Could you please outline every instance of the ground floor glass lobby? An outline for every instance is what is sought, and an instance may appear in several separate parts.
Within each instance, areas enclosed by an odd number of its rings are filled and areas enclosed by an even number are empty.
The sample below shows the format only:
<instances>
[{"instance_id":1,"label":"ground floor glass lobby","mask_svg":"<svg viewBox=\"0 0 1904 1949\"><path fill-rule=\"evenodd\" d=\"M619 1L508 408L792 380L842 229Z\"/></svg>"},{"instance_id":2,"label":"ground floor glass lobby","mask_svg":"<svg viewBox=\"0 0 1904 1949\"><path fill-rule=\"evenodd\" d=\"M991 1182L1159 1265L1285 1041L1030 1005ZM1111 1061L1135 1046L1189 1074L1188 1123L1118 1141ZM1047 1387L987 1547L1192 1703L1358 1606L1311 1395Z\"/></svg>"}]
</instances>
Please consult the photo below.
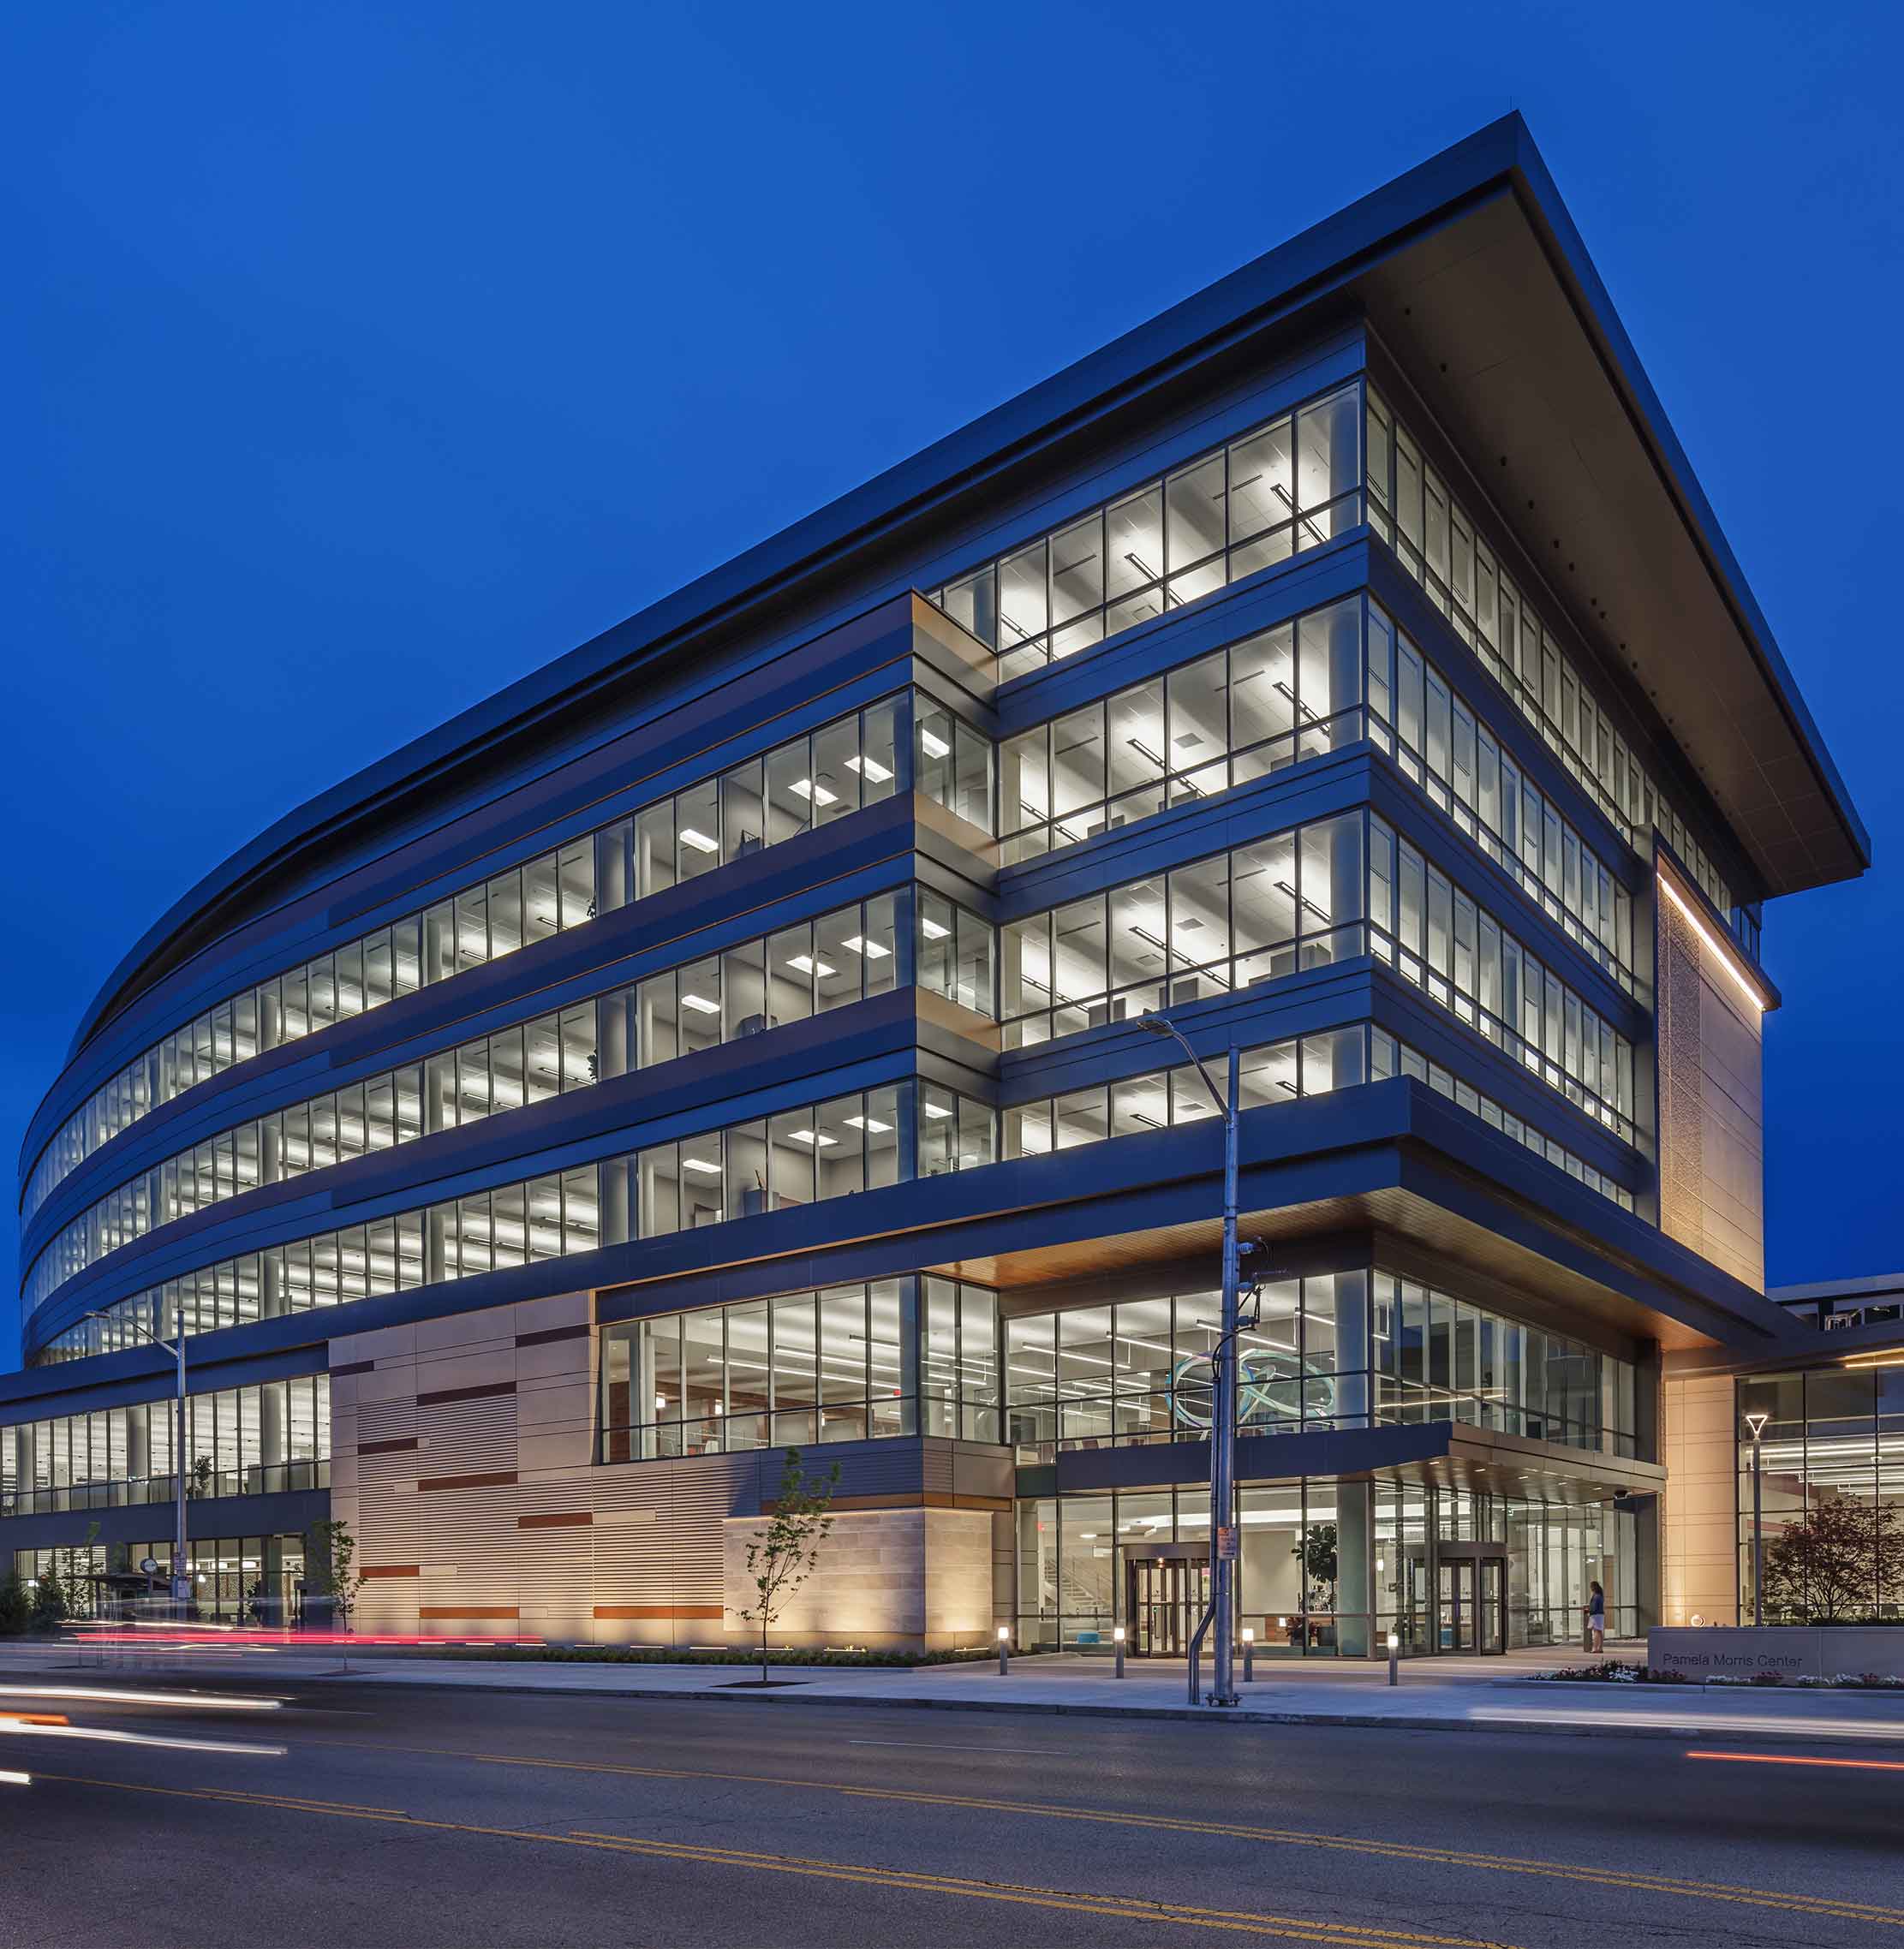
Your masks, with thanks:
<instances>
[{"instance_id":1,"label":"ground floor glass lobby","mask_svg":"<svg viewBox=\"0 0 1904 1949\"><path fill-rule=\"evenodd\" d=\"M1609 1636L1637 1632L1637 1517L1603 1503L1546 1502L1388 1479L1346 1481L1313 1478L1239 1487L1238 1622L1265 1655L1364 1657L1381 1654L1392 1630L1405 1654L1483 1654L1532 1646L1579 1644L1591 1582L1604 1586ZM1024 1649L1109 1651L1120 1625L1132 1655L1182 1656L1209 1597L1209 1495L1206 1486L1021 1498L1015 1510L1018 1603L1016 1640Z\"/></svg>"}]
</instances>

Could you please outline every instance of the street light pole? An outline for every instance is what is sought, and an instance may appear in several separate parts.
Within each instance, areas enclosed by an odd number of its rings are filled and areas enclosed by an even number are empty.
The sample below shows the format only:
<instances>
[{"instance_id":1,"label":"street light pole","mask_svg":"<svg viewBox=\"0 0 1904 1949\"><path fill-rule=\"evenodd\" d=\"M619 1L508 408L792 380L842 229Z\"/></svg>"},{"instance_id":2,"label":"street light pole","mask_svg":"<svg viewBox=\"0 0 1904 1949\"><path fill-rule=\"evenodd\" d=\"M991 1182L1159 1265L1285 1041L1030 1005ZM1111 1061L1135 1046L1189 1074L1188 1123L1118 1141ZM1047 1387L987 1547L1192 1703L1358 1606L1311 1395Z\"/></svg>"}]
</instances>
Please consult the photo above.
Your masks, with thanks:
<instances>
[{"instance_id":1,"label":"street light pole","mask_svg":"<svg viewBox=\"0 0 1904 1949\"><path fill-rule=\"evenodd\" d=\"M1763 1565L1764 1559L1762 1517L1762 1433L1770 1416L1765 1413L1755 1413L1745 1416L1752 1437L1752 1471L1753 1626L1763 1627Z\"/></svg>"},{"instance_id":2,"label":"street light pole","mask_svg":"<svg viewBox=\"0 0 1904 1949\"><path fill-rule=\"evenodd\" d=\"M106 1314L94 1310L85 1316L118 1326L130 1326L150 1344L176 1357L176 1429L174 1462L175 1501L175 1537L171 1575L173 1601L179 1601L179 1581L188 1577L187 1548L187 1478L185 1456L187 1445L187 1392L186 1353L182 1332L178 1332L174 1342L165 1341L131 1315L108 1322Z\"/></svg>"},{"instance_id":3,"label":"street light pole","mask_svg":"<svg viewBox=\"0 0 1904 1949\"><path fill-rule=\"evenodd\" d=\"M1204 1702L1213 1707L1234 1707L1240 1702L1233 1679L1234 1576L1237 1553L1234 1482L1238 1398L1239 1273L1238 1236L1239 1052L1233 1041L1228 1051L1227 1094L1220 1094L1204 1064L1176 1025L1161 1014L1149 1011L1138 1019L1147 1031L1176 1039L1197 1070L1226 1126L1221 1337L1213 1357L1214 1381L1211 1456L1211 1627L1215 1635L1212 1687Z\"/></svg>"}]
</instances>

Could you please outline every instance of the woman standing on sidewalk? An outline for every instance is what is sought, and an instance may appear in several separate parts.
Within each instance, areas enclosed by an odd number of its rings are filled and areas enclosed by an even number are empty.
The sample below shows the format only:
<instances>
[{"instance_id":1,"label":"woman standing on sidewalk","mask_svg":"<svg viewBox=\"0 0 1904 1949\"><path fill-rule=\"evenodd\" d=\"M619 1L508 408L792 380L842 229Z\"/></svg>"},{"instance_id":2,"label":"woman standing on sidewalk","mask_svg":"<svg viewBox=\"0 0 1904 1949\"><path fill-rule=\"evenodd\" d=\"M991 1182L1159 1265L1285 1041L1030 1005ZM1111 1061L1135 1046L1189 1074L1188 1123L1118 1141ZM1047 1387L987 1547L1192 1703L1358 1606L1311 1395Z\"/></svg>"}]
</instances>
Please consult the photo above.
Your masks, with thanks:
<instances>
[{"instance_id":1,"label":"woman standing on sidewalk","mask_svg":"<svg viewBox=\"0 0 1904 1949\"><path fill-rule=\"evenodd\" d=\"M1604 1654L1605 1598L1602 1584L1595 1580L1591 1584L1586 1612L1587 1649L1596 1654Z\"/></svg>"}]
</instances>

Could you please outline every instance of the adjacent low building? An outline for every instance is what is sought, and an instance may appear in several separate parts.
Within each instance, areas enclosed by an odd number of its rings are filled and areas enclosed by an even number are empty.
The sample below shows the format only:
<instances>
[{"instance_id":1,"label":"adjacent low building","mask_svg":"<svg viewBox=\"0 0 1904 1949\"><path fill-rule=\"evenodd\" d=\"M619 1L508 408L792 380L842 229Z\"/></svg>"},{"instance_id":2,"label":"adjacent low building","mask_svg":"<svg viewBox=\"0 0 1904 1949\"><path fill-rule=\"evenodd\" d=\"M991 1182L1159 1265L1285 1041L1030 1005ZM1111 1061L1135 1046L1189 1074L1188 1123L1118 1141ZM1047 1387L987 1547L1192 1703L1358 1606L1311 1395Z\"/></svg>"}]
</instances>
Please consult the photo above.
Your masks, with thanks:
<instances>
[{"instance_id":1,"label":"adjacent low building","mask_svg":"<svg viewBox=\"0 0 1904 1949\"><path fill-rule=\"evenodd\" d=\"M235 854L137 942L92 1004L21 1152L26 1371L0 1381L0 1544L36 1572L62 1547L104 1571L168 1553L174 1470L188 1472L194 1577L207 1612L296 1598L308 1525L333 1514L356 1536L367 1627L707 1645L738 1628L746 1547L792 1448L839 1471L833 1535L780 1635L832 1644L1099 1646L1121 1624L1139 1655L1179 1649L1204 1594L1223 1132L1199 1076L1142 1018L1160 1010L1212 1062L1240 1051L1243 1228L1253 1286L1242 1374L1241 1608L1261 1643L1320 1656L1572 1641L1591 1580L1604 1584L1616 1633L1737 1604L1735 1374L1834 1364L1845 1341L1763 1291L1761 920L1766 901L1864 872L1868 845L1829 757L1524 126L1501 121L295 812ZM184 1335L190 1410L181 1448L158 1338Z\"/></svg>"}]
</instances>

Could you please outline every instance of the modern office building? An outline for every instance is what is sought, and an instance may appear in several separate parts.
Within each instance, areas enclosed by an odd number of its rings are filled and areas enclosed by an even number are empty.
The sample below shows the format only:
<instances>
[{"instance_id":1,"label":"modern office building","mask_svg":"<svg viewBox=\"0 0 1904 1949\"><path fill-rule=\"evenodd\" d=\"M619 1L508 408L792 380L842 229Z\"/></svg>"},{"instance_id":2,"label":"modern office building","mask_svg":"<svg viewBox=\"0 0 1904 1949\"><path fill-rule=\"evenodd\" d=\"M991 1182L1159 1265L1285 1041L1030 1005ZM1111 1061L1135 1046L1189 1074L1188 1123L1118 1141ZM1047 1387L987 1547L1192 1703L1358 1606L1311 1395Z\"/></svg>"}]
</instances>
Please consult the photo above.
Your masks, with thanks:
<instances>
[{"instance_id":1,"label":"modern office building","mask_svg":"<svg viewBox=\"0 0 1904 1949\"><path fill-rule=\"evenodd\" d=\"M1571 1639L1590 1578L1606 1584L1616 1630L1733 1606L1738 1590L1733 1379L1744 1368L1827 1364L1834 1342L1762 1290L1760 923L1767 900L1863 872L1867 842L1805 706L1524 126L1501 121L297 810L230 857L136 943L91 1005L21 1151L25 1372L0 1382L1 1552L82 1546L101 1567L165 1552L174 1469L184 1467L201 1603L223 1616L296 1582L308 1523L334 1512L357 1537L366 1627L707 1645L737 1627L744 1551L792 1445L839 1470L833 1534L779 1636L822 1644L1101 1646L1121 1623L1138 1653L1180 1648L1205 1583L1223 1129L1196 1071L1141 1018L1162 1010L1205 1058L1240 1049L1243 1236L1252 1245L1239 1453L1242 1613L1264 1645L1361 1656L1394 1628L1417 1653ZM191 1414L182 1453L170 1410L169 1335L185 1336Z\"/></svg>"}]
</instances>

